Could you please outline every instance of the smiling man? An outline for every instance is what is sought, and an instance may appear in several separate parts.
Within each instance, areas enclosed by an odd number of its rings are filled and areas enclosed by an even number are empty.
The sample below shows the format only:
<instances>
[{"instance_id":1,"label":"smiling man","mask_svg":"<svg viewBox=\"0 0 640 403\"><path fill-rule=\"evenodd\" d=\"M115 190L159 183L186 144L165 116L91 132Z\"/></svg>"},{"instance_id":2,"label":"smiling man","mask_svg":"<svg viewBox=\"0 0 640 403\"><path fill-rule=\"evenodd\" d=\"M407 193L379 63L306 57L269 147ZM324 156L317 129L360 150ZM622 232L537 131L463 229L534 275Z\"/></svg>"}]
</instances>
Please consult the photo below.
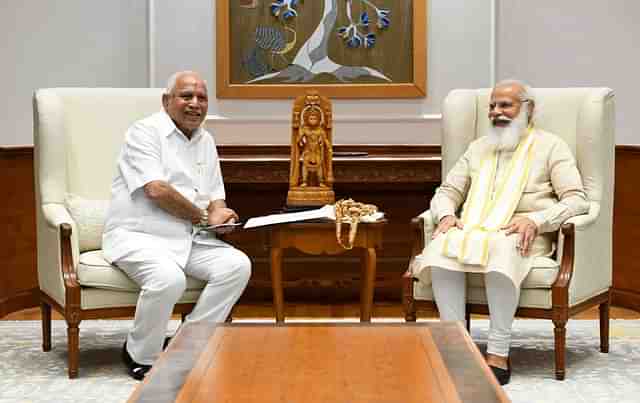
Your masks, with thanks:
<instances>
[{"instance_id":1,"label":"smiling man","mask_svg":"<svg viewBox=\"0 0 640 403\"><path fill-rule=\"evenodd\" d=\"M530 271L533 257L552 255L556 232L562 223L570 217L588 212L588 203L573 155L567 144L556 135L536 129L534 119L536 108L534 96L527 85L513 79L497 84L491 94L488 117L491 123L487 134L472 142L464 154L448 174L431 201L430 209L438 226L422 254L422 266L414 273L419 277L426 276L425 267L430 267L432 285L441 320L465 321L466 273L483 273L490 315L490 326L486 360L501 384L509 383L511 371L508 360L512 325L519 298L521 283ZM461 216L456 215L461 206Z\"/></svg>"},{"instance_id":2,"label":"smiling man","mask_svg":"<svg viewBox=\"0 0 640 403\"><path fill-rule=\"evenodd\" d=\"M211 234L205 235L198 231L200 226L234 222L239 216L225 204L225 191L213 136L201 127L207 113L208 99L206 84L196 72L178 72L170 78L162 98L163 110L134 124L128 129L117 163L117 170L112 186L112 197L103 235L104 257L125 272L141 289L137 304L134 323L123 348L123 358L132 377L142 380L162 350L167 324L174 306L186 289L186 275L205 281L206 285L193 310L186 318L186 322L203 321L224 321L245 288L251 273L251 263L246 255Z\"/></svg>"}]
</instances>

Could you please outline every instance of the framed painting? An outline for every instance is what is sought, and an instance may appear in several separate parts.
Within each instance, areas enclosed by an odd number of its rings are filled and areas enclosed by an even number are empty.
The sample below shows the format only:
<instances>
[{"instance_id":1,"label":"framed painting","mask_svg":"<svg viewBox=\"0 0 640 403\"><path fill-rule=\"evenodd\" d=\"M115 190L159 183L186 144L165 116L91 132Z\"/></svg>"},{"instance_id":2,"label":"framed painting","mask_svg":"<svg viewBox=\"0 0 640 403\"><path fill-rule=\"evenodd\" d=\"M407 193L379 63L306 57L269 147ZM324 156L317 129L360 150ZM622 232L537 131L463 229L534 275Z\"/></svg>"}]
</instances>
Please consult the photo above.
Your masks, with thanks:
<instances>
[{"instance_id":1,"label":"framed painting","mask_svg":"<svg viewBox=\"0 0 640 403\"><path fill-rule=\"evenodd\" d=\"M427 20L427 0L213 0L217 2L216 15L216 81L218 98L292 98L311 88L316 89L326 96L337 98L417 98L426 96L427 56L426 46Z\"/></svg>"}]
</instances>

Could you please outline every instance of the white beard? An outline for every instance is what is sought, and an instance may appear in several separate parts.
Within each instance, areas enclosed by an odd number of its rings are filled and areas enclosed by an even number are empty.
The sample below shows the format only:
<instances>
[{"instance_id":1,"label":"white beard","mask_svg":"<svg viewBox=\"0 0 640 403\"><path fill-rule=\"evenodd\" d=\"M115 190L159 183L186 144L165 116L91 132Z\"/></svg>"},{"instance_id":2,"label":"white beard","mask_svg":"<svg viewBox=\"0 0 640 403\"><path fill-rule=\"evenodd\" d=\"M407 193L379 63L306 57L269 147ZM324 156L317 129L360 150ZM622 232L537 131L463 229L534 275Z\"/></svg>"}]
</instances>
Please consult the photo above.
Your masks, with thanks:
<instances>
[{"instance_id":1,"label":"white beard","mask_svg":"<svg viewBox=\"0 0 640 403\"><path fill-rule=\"evenodd\" d=\"M492 124L490 124L487 137L488 137L489 143L495 147L496 151L514 151L517 147L521 139L526 132L526 129L528 125L528 114L525 108L522 108L519 114L505 127L497 127Z\"/></svg>"}]
</instances>

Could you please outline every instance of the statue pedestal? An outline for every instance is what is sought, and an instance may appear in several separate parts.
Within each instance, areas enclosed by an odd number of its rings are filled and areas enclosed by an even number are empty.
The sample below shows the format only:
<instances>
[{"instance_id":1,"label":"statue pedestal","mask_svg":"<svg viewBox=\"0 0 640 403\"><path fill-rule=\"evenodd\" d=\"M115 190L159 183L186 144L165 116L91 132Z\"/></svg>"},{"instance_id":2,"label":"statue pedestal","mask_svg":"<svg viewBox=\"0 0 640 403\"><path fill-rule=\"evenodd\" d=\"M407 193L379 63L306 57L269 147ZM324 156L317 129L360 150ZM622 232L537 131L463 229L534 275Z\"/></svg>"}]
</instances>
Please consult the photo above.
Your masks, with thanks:
<instances>
[{"instance_id":1,"label":"statue pedestal","mask_svg":"<svg viewBox=\"0 0 640 403\"><path fill-rule=\"evenodd\" d=\"M334 191L327 187L309 186L305 187L291 187L287 195L287 206L322 206L327 204L331 204L335 202L335 195Z\"/></svg>"}]
</instances>

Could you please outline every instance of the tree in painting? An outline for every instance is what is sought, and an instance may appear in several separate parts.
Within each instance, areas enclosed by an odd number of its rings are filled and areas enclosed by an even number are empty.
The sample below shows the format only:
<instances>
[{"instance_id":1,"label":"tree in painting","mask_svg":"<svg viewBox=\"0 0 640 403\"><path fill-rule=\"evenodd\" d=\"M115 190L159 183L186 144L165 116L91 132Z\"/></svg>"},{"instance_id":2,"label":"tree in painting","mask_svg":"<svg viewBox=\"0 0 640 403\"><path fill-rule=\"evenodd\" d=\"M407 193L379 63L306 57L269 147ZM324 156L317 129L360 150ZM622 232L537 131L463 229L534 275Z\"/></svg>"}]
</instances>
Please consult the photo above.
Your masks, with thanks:
<instances>
[{"instance_id":1,"label":"tree in painting","mask_svg":"<svg viewBox=\"0 0 640 403\"><path fill-rule=\"evenodd\" d=\"M275 71L266 63L258 61L255 48L250 57L243 63L253 77L248 83L255 83L267 80L275 80L289 83L310 81L317 75L323 73L331 74L341 81L348 82L360 77L367 76L388 81L392 81L378 70L365 66L347 66L339 64L330 59L328 53L329 38L334 32L340 37L347 48L372 48L376 42L376 33L388 29L391 23L390 11L379 7L369 0L342 0L349 25L339 27L335 27L339 10L339 0L322 0L324 4L322 17L317 27L298 51L292 62L282 70ZM284 40L284 32L271 27L260 27L256 32L256 42L259 47L270 52L272 57L277 56L284 58L284 54L292 49L296 41L296 32L286 25L286 22L297 17L299 0L274 0L270 5L271 14L280 21L286 30L292 33L293 39L288 42ZM353 1L361 2L365 10L356 18L352 17ZM372 24L371 17L375 18L375 25Z\"/></svg>"}]
</instances>

